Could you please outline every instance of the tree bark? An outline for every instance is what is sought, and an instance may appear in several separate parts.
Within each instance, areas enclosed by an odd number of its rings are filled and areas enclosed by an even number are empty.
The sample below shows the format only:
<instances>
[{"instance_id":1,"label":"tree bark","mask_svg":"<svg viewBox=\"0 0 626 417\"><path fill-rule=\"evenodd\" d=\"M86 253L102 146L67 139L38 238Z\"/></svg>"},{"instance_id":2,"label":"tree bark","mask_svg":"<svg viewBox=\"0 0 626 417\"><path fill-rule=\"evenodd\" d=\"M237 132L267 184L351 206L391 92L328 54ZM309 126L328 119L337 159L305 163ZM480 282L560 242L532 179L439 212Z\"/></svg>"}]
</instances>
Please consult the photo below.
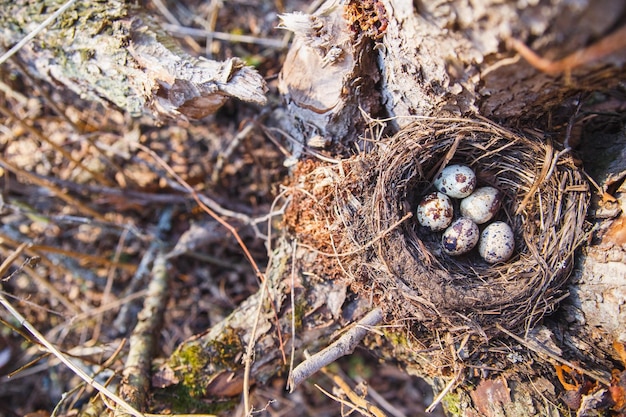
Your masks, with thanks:
<instances>
[{"instance_id":1,"label":"tree bark","mask_svg":"<svg viewBox=\"0 0 626 417\"><path fill-rule=\"evenodd\" d=\"M72 90L81 97L105 104L112 104L134 116L138 116L145 112L151 112L158 118L201 118L218 110L230 96L262 105L266 103L266 83L260 75L236 57L222 63L192 57L182 51L159 27L153 19L126 3L117 1L99 3L76 1L69 9L55 20L40 34L18 51L17 56L34 76L55 85L61 85ZM57 2L2 1L1 6L0 23L3 28L0 44L8 49L30 33L59 7Z\"/></svg>"}]
</instances>

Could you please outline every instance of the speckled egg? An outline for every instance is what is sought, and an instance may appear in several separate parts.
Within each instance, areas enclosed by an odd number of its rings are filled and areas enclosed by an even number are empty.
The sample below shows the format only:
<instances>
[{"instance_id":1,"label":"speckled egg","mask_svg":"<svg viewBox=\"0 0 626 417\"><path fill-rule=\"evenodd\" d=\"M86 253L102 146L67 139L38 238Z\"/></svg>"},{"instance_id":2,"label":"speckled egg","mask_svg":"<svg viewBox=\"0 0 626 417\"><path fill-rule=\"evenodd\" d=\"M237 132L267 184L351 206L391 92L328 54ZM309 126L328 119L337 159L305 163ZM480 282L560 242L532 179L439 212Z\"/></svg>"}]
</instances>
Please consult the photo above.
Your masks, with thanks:
<instances>
[{"instance_id":1,"label":"speckled egg","mask_svg":"<svg viewBox=\"0 0 626 417\"><path fill-rule=\"evenodd\" d=\"M437 190L453 198L464 198L470 195L474 190L476 183L476 176L470 167L463 165L450 165L443 169L439 175L438 174L434 181L434 185Z\"/></svg>"},{"instance_id":2,"label":"speckled egg","mask_svg":"<svg viewBox=\"0 0 626 417\"><path fill-rule=\"evenodd\" d=\"M487 222L493 218L500 208L501 199L501 195L500 191L493 187L488 186L478 188L470 195L461 201L460 206L460 210L461 216L469 218L479 225Z\"/></svg>"},{"instance_id":3,"label":"speckled egg","mask_svg":"<svg viewBox=\"0 0 626 417\"><path fill-rule=\"evenodd\" d=\"M427 195L420 202L417 209L417 219L419 223L433 231L439 231L444 229L449 226L453 218L453 207L450 198L444 194L439 192L435 192Z\"/></svg>"},{"instance_id":4,"label":"speckled egg","mask_svg":"<svg viewBox=\"0 0 626 417\"><path fill-rule=\"evenodd\" d=\"M478 227L470 218L462 217L453 222L445 231L442 236L442 248L444 252L450 255L460 255L468 252L475 247L479 239L480 232Z\"/></svg>"},{"instance_id":5,"label":"speckled egg","mask_svg":"<svg viewBox=\"0 0 626 417\"><path fill-rule=\"evenodd\" d=\"M478 249L480 256L489 263L494 263L503 262L509 259L513 253L515 245L514 234L510 226L503 222L495 222L488 225L482 232Z\"/></svg>"}]
</instances>

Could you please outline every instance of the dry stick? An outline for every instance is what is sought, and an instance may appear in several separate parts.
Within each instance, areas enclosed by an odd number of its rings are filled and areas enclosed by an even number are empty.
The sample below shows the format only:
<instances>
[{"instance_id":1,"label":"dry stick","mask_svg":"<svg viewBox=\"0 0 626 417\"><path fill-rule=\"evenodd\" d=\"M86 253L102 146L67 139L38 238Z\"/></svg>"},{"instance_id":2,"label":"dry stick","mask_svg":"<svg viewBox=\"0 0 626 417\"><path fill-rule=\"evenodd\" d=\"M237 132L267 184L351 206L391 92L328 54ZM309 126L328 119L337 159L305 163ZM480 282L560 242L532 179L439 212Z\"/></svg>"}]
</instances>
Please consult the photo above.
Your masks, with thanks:
<instances>
[{"instance_id":1,"label":"dry stick","mask_svg":"<svg viewBox=\"0 0 626 417\"><path fill-rule=\"evenodd\" d=\"M329 378L342 390L358 409L365 410L371 414L376 417L386 417L385 413L380 408L366 400L363 396L359 395L338 375L334 375L324 368L320 370Z\"/></svg>"},{"instance_id":2,"label":"dry stick","mask_svg":"<svg viewBox=\"0 0 626 417\"><path fill-rule=\"evenodd\" d=\"M156 343L155 337L161 324L163 313L167 302L168 294L167 290L168 286L167 261L165 259L163 250L157 254L153 265L152 274L152 279L148 287L148 293L142 311L138 314L139 320L130 337L130 348L124 368L122 382L119 388L120 395L134 407L140 409L146 406L150 384L150 369L152 357ZM126 416L127 410L117 409L115 416Z\"/></svg>"},{"instance_id":3,"label":"dry stick","mask_svg":"<svg viewBox=\"0 0 626 417\"><path fill-rule=\"evenodd\" d=\"M0 302L18 322L19 326L23 327L42 345L52 354L84 381L93 387L103 395L117 404L132 416L139 417L144 417L143 414L127 403L114 393L88 375L84 370L70 360L67 356L62 353L51 343L14 308L1 292L0 295ZM0 277L10 265L7 261L20 255L17 250L17 255L11 254L0 267ZM17 248L21 251L26 247L26 243Z\"/></svg>"},{"instance_id":4,"label":"dry stick","mask_svg":"<svg viewBox=\"0 0 626 417\"><path fill-rule=\"evenodd\" d=\"M2 277L6 271L10 266L21 254L29 245L29 242L24 242L17 247L3 262L0 266L0 282L2 281Z\"/></svg>"},{"instance_id":5,"label":"dry stick","mask_svg":"<svg viewBox=\"0 0 626 417\"><path fill-rule=\"evenodd\" d=\"M161 247L161 243L159 239L155 237L148 248L144 253L137 269L124 291L127 294L134 292L140 286L142 279L148 272L149 264L154 264L154 260ZM122 307L113 323L114 328L122 333L126 332L128 322L128 317L131 313L132 308L132 303L125 303ZM165 231L169 229L171 225L171 218L173 210L171 207L163 211L159 219L157 226L157 234Z\"/></svg>"},{"instance_id":6,"label":"dry stick","mask_svg":"<svg viewBox=\"0 0 626 417\"><path fill-rule=\"evenodd\" d=\"M296 262L296 256L297 242L295 239L292 243L292 256L291 260L292 264L291 273L291 278L290 299L292 312L291 315L291 328L292 336L291 351L289 369L289 374L291 374L294 368L296 337L296 323L295 314L296 310L295 305L295 284Z\"/></svg>"},{"instance_id":7,"label":"dry stick","mask_svg":"<svg viewBox=\"0 0 626 417\"><path fill-rule=\"evenodd\" d=\"M109 196L109 200L117 201L118 200L128 204L134 204L146 206L153 204L165 205L176 204L185 204L189 201L188 197L183 196L176 194L156 194L127 189L116 188L98 185L80 184L55 177L45 177L45 179L59 186L78 193L93 194L102 194ZM73 218L70 216L47 216L51 218L59 217L62 221L65 218ZM111 225L111 222L103 222L104 225ZM130 230L136 235L138 235L137 231ZM112 225L119 227L116 223Z\"/></svg>"},{"instance_id":8,"label":"dry stick","mask_svg":"<svg viewBox=\"0 0 626 417\"><path fill-rule=\"evenodd\" d=\"M439 404L448 393L455 387L461 376L464 368L460 366L454 377L449 382L446 386L437 396L433 401L425 410L426 413L431 413Z\"/></svg>"},{"instance_id":9,"label":"dry stick","mask_svg":"<svg viewBox=\"0 0 626 417\"><path fill-rule=\"evenodd\" d=\"M166 23L162 25L165 30L174 36L189 36L201 39L205 39L210 36L215 39L232 42L256 44L262 46L271 48L282 49L286 46L282 40L262 38L248 35L241 35L212 31L208 31L203 29L191 28Z\"/></svg>"},{"instance_id":10,"label":"dry stick","mask_svg":"<svg viewBox=\"0 0 626 417\"><path fill-rule=\"evenodd\" d=\"M336 341L321 351L308 358L297 366L291 373L288 380L288 388L291 393L296 387L305 380L324 367L332 363L341 357L346 355L352 353L358 344L367 334L372 326L374 326L381 322L383 318L381 308L375 308L358 321L355 326L348 330Z\"/></svg>"},{"instance_id":11,"label":"dry stick","mask_svg":"<svg viewBox=\"0 0 626 417\"><path fill-rule=\"evenodd\" d=\"M105 217L76 199L66 194L59 188L51 184L47 181L34 174L15 166L2 157L0 157L0 165L12 172L16 175L25 177L37 185L49 190L57 197L65 202L72 207L74 207L83 213L101 221L106 221Z\"/></svg>"},{"instance_id":12,"label":"dry stick","mask_svg":"<svg viewBox=\"0 0 626 417\"><path fill-rule=\"evenodd\" d=\"M84 262L87 262L101 266L106 266L110 268L114 268L124 270L133 273L137 268L136 264L124 263L101 256L88 254L46 245L32 244L31 250L35 252L42 252L60 255L67 258L76 258L79 263L84 267Z\"/></svg>"},{"instance_id":13,"label":"dry stick","mask_svg":"<svg viewBox=\"0 0 626 417\"><path fill-rule=\"evenodd\" d=\"M583 374L588 376L597 381L607 386L611 386L611 381L601 375L595 373L562 358L556 354L535 342L528 341L516 335L503 327L499 324L495 324L497 328L508 336L512 338L527 348L539 354L542 354Z\"/></svg>"},{"instance_id":14,"label":"dry stick","mask_svg":"<svg viewBox=\"0 0 626 417\"><path fill-rule=\"evenodd\" d=\"M325 395L336 402L347 407L347 411L342 409L342 416L346 416L351 415L353 411L357 411L361 415L365 417L374 417L369 413L364 410L359 408L356 404L351 403L343 398L332 394L317 384L313 384L317 389Z\"/></svg>"},{"instance_id":15,"label":"dry stick","mask_svg":"<svg viewBox=\"0 0 626 417\"><path fill-rule=\"evenodd\" d=\"M166 19L169 23L174 25L181 26L179 20L169 11L167 7L162 0L153 0L152 4L153 3L159 11ZM200 53L202 50L200 46L192 37L186 36L184 41L187 41L189 45L196 53Z\"/></svg>"},{"instance_id":16,"label":"dry stick","mask_svg":"<svg viewBox=\"0 0 626 417\"><path fill-rule=\"evenodd\" d=\"M101 303L107 304L111 295L115 273L117 269L114 265L108 268L106 283L101 298ZM121 234L113 258L113 264L117 264L120 259L128 233L128 229L124 229ZM92 333L91 340L87 343L97 343L100 336L101 329L104 316L98 316Z\"/></svg>"},{"instance_id":17,"label":"dry stick","mask_svg":"<svg viewBox=\"0 0 626 417\"><path fill-rule=\"evenodd\" d=\"M106 369L113 365L121 353L128 339L124 338L119 342L117 347L108 359L106 359L104 363L98 365L93 374L93 378L97 376ZM68 405L67 409L71 410L75 409L77 401L80 401L86 389L86 384L80 384L65 395L57 404L50 417L54 417L57 415L55 411L62 405L63 401L69 398L69 394L74 390L78 393L74 396L74 400ZM110 378L113 378L117 375L113 372L106 383L107 387L111 380Z\"/></svg>"},{"instance_id":18,"label":"dry stick","mask_svg":"<svg viewBox=\"0 0 626 417\"><path fill-rule=\"evenodd\" d=\"M626 47L626 25L586 48L581 49L557 61L553 61L539 56L529 48L522 42L516 39L510 39L510 43L513 48L536 69L549 74L557 74L563 72L569 72L574 69L581 66L601 59L621 49Z\"/></svg>"},{"instance_id":19,"label":"dry stick","mask_svg":"<svg viewBox=\"0 0 626 417\"><path fill-rule=\"evenodd\" d=\"M245 416L247 417L252 414L252 409L250 405L249 393L250 383L250 375L253 358L254 347L256 340L256 332L261 314L264 299L267 288L267 280L262 280L261 290L258 307L255 316L250 338L247 345L245 354L243 359L244 365L243 400L244 404Z\"/></svg>"}]
</instances>

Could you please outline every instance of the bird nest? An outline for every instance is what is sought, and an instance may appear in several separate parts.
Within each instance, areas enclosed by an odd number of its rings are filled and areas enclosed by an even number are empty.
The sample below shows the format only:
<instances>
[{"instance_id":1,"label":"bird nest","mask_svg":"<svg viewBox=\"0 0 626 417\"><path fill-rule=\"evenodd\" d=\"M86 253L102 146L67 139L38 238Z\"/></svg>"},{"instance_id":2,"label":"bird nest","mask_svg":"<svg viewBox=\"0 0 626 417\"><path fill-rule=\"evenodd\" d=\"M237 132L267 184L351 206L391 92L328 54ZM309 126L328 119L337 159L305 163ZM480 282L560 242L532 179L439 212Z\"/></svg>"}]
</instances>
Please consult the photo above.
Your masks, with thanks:
<instances>
[{"instance_id":1,"label":"bird nest","mask_svg":"<svg viewBox=\"0 0 626 417\"><path fill-rule=\"evenodd\" d=\"M354 291L382 308L390 321L409 323L411 328L435 332L460 330L488 338L499 333L499 327L514 331L532 327L543 315L552 311L564 296L563 287L572 269L575 250L585 237L585 216L589 200L589 186L568 152L560 152L548 139L531 134L521 135L484 121L457 119L436 119L417 122L388 139L377 142L372 150L333 164L308 163L301 166L295 176L299 185L285 219L302 244L318 252L315 263L324 275L346 278ZM468 165L476 172L478 186L493 186L502 192L502 206L495 218L509 224L515 233L515 252L510 260L497 264L490 264L481 259L476 250L462 256L449 256L440 249L441 235L421 227L414 216L419 199L433 190L433 178L450 163Z\"/></svg>"}]
</instances>

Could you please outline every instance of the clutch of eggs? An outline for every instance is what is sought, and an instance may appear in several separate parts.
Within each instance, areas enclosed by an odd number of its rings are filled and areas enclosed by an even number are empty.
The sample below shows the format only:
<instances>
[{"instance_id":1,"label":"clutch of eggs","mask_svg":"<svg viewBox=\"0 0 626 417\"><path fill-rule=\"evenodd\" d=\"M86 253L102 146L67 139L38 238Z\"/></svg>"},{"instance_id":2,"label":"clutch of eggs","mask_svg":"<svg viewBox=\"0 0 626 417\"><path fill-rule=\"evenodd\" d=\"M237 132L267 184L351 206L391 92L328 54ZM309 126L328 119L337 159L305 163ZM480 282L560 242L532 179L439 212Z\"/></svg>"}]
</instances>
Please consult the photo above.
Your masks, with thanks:
<instances>
[{"instance_id":1,"label":"clutch of eggs","mask_svg":"<svg viewBox=\"0 0 626 417\"><path fill-rule=\"evenodd\" d=\"M477 225L489 222L497 213L501 205L501 193L498 189L488 186L476 188L476 175L470 167L463 165L456 164L445 167L435 179L433 184L438 191L426 195L419 204L417 210L417 220L423 226L434 232L445 230L442 235L441 243L443 251L449 255L455 256L469 252L478 244L478 251L481 257L488 263L504 262L512 256L515 244L513 231L505 222L495 222L486 226L481 234ZM451 198L462 199L460 203L460 217L454 221L454 210Z\"/></svg>"}]
</instances>

